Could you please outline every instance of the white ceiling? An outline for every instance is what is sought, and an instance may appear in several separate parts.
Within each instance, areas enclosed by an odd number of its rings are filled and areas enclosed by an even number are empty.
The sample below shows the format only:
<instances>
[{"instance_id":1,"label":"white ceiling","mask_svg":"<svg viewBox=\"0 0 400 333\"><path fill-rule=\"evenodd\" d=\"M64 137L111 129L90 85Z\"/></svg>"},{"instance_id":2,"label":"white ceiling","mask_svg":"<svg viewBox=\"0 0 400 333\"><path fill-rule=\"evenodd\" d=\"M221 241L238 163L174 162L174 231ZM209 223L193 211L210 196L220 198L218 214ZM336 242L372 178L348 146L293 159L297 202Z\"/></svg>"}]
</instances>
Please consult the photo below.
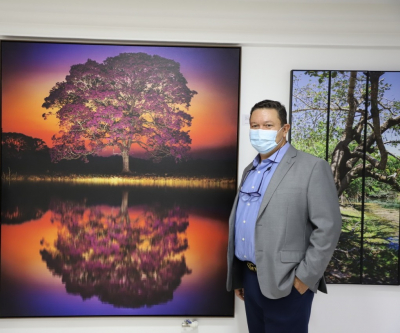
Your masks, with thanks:
<instances>
[{"instance_id":1,"label":"white ceiling","mask_svg":"<svg viewBox=\"0 0 400 333\"><path fill-rule=\"evenodd\" d=\"M399 4L400 0L222 0L225 1L233 1L231 2L237 1L248 2L252 1L252 2L275 3L291 3L295 4L308 3L331 4Z\"/></svg>"},{"instance_id":2,"label":"white ceiling","mask_svg":"<svg viewBox=\"0 0 400 333\"><path fill-rule=\"evenodd\" d=\"M0 0L0 38L12 38L16 36L51 38L80 38L101 40L186 42L205 43L230 43L246 45L314 46L373 47L400 48L400 0L282 0L278 1L264 0L77 0L62 1L50 0Z\"/></svg>"}]
</instances>

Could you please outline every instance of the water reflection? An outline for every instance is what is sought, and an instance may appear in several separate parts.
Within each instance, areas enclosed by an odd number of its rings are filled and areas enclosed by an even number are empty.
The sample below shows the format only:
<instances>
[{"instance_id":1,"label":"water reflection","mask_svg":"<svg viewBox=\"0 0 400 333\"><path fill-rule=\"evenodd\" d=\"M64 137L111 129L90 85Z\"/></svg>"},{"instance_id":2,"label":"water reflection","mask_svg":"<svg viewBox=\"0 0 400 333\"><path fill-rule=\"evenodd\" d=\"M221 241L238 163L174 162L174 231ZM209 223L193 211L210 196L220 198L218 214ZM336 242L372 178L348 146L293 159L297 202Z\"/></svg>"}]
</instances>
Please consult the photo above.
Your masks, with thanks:
<instances>
[{"instance_id":1,"label":"water reflection","mask_svg":"<svg viewBox=\"0 0 400 333\"><path fill-rule=\"evenodd\" d=\"M87 207L85 202L79 202L55 200L51 203L52 220L59 223L58 237L52 246L43 238L41 242L43 248L40 253L48 268L53 274L61 276L67 292L71 294L78 294L84 299L96 296L103 302L112 304L118 307L129 307L133 308L163 303L172 299L174 290L180 285L182 277L191 272L186 263L184 253L188 247L188 241L184 234L189 224L188 214L177 206L167 209L157 206L143 206L139 209L128 209L128 192L124 190L120 209L104 205Z\"/></svg>"},{"instance_id":2,"label":"water reflection","mask_svg":"<svg viewBox=\"0 0 400 333\"><path fill-rule=\"evenodd\" d=\"M3 184L2 193L0 305L0 317L131 315L152 315L229 316L233 314L233 295L225 290L228 219L236 190L219 189L135 187L131 186L96 186L50 183L19 183Z\"/></svg>"},{"instance_id":3,"label":"water reflection","mask_svg":"<svg viewBox=\"0 0 400 333\"><path fill-rule=\"evenodd\" d=\"M37 220L41 218L48 209L49 205L49 201L47 195L38 195L34 189L27 187L22 191L16 190L18 191L8 190L10 187L2 186L1 224L20 224L30 220Z\"/></svg>"}]
</instances>

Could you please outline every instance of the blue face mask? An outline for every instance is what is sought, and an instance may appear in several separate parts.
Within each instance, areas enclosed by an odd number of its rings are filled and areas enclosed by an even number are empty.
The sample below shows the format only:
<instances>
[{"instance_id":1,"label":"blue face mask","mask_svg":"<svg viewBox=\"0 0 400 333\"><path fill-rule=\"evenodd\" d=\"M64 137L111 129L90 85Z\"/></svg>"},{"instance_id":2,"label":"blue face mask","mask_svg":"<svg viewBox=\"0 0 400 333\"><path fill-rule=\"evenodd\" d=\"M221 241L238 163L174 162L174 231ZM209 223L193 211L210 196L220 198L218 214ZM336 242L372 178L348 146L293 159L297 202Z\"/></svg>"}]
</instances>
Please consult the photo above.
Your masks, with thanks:
<instances>
[{"instance_id":1,"label":"blue face mask","mask_svg":"<svg viewBox=\"0 0 400 333\"><path fill-rule=\"evenodd\" d=\"M279 143L276 143L276 138L277 134L283 127L278 131L274 130L251 129L250 130L250 140L253 147L261 154L265 154L271 151L278 146L283 139L283 136Z\"/></svg>"}]
</instances>

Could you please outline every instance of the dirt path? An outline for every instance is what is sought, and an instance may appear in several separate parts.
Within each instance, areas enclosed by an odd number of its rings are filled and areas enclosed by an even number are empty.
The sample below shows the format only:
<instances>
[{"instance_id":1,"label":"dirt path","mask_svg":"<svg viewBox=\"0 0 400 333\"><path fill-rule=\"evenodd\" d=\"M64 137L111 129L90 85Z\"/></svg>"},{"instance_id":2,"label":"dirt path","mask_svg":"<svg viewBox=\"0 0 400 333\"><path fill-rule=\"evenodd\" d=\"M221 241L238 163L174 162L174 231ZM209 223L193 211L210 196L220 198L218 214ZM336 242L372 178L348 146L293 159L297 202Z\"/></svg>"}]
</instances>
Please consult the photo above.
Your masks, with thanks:
<instances>
[{"instance_id":1,"label":"dirt path","mask_svg":"<svg viewBox=\"0 0 400 333\"><path fill-rule=\"evenodd\" d=\"M391 222L392 224L399 225L400 219L400 209L386 208L384 208L378 204L368 203L369 204L365 204L365 211L369 213Z\"/></svg>"}]
</instances>

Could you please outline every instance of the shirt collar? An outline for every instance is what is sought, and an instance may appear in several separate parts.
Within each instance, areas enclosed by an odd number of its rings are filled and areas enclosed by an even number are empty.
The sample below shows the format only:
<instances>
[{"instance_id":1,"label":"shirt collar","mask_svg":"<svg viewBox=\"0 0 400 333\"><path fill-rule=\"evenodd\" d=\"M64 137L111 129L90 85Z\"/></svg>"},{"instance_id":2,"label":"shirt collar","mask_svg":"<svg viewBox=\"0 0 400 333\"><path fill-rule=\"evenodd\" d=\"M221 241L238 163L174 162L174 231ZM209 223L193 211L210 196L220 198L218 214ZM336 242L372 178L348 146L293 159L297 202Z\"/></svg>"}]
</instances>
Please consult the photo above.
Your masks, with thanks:
<instances>
[{"instance_id":1,"label":"shirt collar","mask_svg":"<svg viewBox=\"0 0 400 333\"><path fill-rule=\"evenodd\" d=\"M274 162L274 163L278 163L280 162L287 151L290 145L289 142L286 142L284 146L283 146L273 154L271 156L264 160L260 164L260 155L258 154L253 161L253 166L254 168L261 164L261 167L268 165Z\"/></svg>"}]
</instances>

